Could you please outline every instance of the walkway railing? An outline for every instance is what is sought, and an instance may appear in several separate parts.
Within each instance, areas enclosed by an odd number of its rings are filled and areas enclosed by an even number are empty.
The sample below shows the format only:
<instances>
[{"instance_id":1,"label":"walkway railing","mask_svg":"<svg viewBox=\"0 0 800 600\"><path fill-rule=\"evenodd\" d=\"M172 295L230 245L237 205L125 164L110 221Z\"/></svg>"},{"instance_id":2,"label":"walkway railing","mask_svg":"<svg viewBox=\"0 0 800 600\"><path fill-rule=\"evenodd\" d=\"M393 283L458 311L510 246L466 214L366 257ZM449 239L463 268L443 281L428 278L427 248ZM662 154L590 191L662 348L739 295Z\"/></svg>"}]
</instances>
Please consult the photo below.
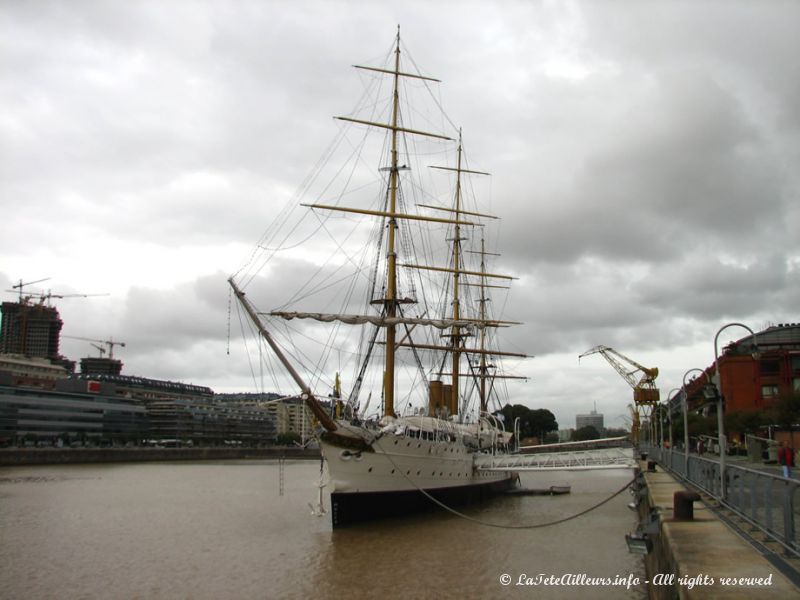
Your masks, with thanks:
<instances>
[{"instance_id":1,"label":"walkway railing","mask_svg":"<svg viewBox=\"0 0 800 600\"><path fill-rule=\"evenodd\" d=\"M799 497L800 481L748 468L726 463L725 499L722 503L781 544L795 555L800 556L800 546L796 530L796 522L800 521L800 501ZM719 463L712 459L690 455L688 459L688 476L686 472L686 458L683 452L657 447L642 447L641 452L648 452L648 457L654 459L668 470L705 491L719 501L720 497L720 484Z\"/></svg>"},{"instance_id":2,"label":"walkway railing","mask_svg":"<svg viewBox=\"0 0 800 600\"><path fill-rule=\"evenodd\" d=\"M630 447L619 447L615 448L603 448L591 450L569 451L533 454L494 455L480 455L475 458L475 465L479 470L501 471L582 470L616 468L632 468L638 465Z\"/></svg>"}]
</instances>

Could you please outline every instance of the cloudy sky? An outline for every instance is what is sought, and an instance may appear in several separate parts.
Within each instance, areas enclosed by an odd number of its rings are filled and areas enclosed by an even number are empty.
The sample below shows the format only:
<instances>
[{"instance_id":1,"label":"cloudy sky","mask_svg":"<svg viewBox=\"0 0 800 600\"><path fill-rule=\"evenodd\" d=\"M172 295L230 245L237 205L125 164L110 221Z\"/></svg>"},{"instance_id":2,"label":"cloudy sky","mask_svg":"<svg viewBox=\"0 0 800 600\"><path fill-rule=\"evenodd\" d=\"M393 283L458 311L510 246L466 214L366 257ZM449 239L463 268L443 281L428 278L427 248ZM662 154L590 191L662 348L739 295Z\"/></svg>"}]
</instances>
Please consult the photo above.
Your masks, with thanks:
<instances>
[{"instance_id":1,"label":"cloudy sky","mask_svg":"<svg viewBox=\"0 0 800 600\"><path fill-rule=\"evenodd\" d=\"M0 23L0 287L50 277L30 291L109 295L55 300L65 322L63 335L126 341L119 353L127 373L204 384L220 391L253 390L250 367L236 340L228 341L228 275L239 269L277 212L288 203L340 128L331 116L348 112L364 89L351 64L375 64L391 46L397 25L420 70L443 80L440 94L449 116L466 130L472 166L491 172L491 209L501 217L502 266L519 276L503 315L525 323L511 339L512 347L537 356L514 368L532 379L512 386L512 401L553 410L562 427L574 426L574 415L596 407L611 425L621 425L632 391L599 355L577 361L577 355L598 344L609 345L648 366L659 366L662 397L680 385L684 371L713 363L715 332L736 320L758 330L770 324L800 321L800 72L799 3L791 1L394 2L320 1L2 1ZM64 339L61 349L74 360L94 350L86 342ZM745 336L746 330L730 327L720 337L725 342Z\"/></svg>"}]
</instances>

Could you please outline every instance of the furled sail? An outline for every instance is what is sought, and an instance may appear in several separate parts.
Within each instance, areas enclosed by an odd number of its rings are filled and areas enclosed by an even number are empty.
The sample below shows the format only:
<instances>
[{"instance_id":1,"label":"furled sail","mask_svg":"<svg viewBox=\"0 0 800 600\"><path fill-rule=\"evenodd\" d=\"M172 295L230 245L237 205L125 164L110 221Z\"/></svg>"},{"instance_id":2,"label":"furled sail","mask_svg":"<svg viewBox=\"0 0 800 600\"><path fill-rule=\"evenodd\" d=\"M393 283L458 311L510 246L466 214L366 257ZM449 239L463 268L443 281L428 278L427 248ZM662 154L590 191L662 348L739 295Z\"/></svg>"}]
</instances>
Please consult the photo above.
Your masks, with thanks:
<instances>
[{"instance_id":1,"label":"furled sail","mask_svg":"<svg viewBox=\"0 0 800 600\"><path fill-rule=\"evenodd\" d=\"M323 322L330 322L337 321L352 325L361 324L372 324L378 326L388 326L404 324L413 325L431 326L442 330L454 327L469 329L491 326L493 324L464 319L455 320L451 319L436 319L405 317L388 317L376 315L330 314L326 313L292 312L275 311L268 314L288 320L296 319L311 319Z\"/></svg>"}]
</instances>

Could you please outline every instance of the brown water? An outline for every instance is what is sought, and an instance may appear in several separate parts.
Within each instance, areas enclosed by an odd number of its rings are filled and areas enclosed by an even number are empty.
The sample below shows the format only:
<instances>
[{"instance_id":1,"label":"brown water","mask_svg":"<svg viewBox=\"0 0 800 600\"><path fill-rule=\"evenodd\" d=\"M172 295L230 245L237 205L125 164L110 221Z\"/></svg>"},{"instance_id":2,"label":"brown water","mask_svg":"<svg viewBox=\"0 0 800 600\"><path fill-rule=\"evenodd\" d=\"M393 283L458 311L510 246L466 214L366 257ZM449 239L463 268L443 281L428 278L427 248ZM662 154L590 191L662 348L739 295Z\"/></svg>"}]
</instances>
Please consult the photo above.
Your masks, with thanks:
<instances>
[{"instance_id":1,"label":"brown water","mask_svg":"<svg viewBox=\"0 0 800 600\"><path fill-rule=\"evenodd\" d=\"M530 530L508 530L480 526L443 512L332 531L328 517L313 517L307 505L316 500L319 463L312 461L286 462L284 494L279 496L279 467L275 461L227 461L223 462L163 463L0 468L0 599L77 598L193 598L406 598L646 598L645 586L516 586L522 575L560 578L566 574L611 578L645 577L641 558L628 553L623 535L635 527L635 516L626 506L631 498L627 491L588 515L555 526ZM533 476L522 476L529 488L559 483L573 486L570 496L502 497L464 512L487 521L519 524L548 522L584 510L622 487L631 477L630 471L613 470L549 474L537 483ZM510 575L511 585L501 585L502 574Z\"/></svg>"}]
</instances>

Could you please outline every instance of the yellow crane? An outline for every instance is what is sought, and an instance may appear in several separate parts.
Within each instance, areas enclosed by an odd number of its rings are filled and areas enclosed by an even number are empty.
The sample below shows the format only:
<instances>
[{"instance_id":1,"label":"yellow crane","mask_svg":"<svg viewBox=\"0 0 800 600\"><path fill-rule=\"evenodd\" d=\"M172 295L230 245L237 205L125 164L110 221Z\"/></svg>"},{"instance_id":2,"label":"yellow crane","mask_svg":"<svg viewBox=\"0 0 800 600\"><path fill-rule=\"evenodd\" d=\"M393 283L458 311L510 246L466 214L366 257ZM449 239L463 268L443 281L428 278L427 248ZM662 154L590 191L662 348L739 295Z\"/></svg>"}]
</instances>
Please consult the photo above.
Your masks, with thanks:
<instances>
[{"instance_id":1,"label":"yellow crane","mask_svg":"<svg viewBox=\"0 0 800 600\"><path fill-rule=\"evenodd\" d=\"M629 384L634 389L634 402L636 406L648 405L652 406L658 404L660 400L660 394L658 389L654 384L659 372L657 368L647 368L609 347L600 345L595 347L580 355L579 360L586 356L597 353L601 354ZM622 363L626 363L635 368L631 369ZM641 375L637 380L636 375L641 371Z\"/></svg>"},{"instance_id":2,"label":"yellow crane","mask_svg":"<svg viewBox=\"0 0 800 600\"><path fill-rule=\"evenodd\" d=\"M638 442L640 422L640 416L649 418L653 406L657 405L660 400L660 393L654 382L659 373L658 368L647 368L610 347L600 345L594 347L580 355L578 359L594 354L601 354L633 389L634 403L631 407L632 427L632 437L634 444Z\"/></svg>"}]
</instances>

